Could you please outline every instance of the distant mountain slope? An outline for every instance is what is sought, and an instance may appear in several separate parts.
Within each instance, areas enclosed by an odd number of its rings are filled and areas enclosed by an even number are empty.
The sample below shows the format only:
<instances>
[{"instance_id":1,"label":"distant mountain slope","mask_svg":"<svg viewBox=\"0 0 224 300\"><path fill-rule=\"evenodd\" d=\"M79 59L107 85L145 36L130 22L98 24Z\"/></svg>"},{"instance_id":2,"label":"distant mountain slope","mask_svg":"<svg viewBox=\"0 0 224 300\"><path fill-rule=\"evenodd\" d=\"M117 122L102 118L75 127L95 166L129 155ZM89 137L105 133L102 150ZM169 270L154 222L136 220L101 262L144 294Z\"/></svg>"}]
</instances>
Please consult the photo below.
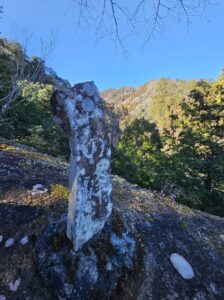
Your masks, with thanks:
<instances>
[{"instance_id":1,"label":"distant mountain slope","mask_svg":"<svg viewBox=\"0 0 224 300\"><path fill-rule=\"evenodd\" d=\"M121 128L131 121L130 118L134 120L137 116L140 117L148 117L149 108L151 107L152 98L156 91L158 80L154 80L147 83L143 85L138 88L128 87L117 89L110 89L105 91L101 94L104 99L109 106L116 112L120 115L120 122Z\"/></svg>"},{"instance_id":2,"label":"distant mountain slope","mask_svg":"<svg viewBox=\"0 0 224 300\"><path fill-rule=\"evenodd\" d=\"M165 78L157 80L153 80L146 83L138 88L128 87L117 89L109 89L102 92L101 95L104 99L107 108L113 111L113 119L115 113L119 127L122 130L136 118L144 118L156 122L160 131L163 131L169 124L169 117L171 113L178 113L180 103L182 103L188 96L196 82L195 80L173 80Z\"/></svg>"}]
</instances>

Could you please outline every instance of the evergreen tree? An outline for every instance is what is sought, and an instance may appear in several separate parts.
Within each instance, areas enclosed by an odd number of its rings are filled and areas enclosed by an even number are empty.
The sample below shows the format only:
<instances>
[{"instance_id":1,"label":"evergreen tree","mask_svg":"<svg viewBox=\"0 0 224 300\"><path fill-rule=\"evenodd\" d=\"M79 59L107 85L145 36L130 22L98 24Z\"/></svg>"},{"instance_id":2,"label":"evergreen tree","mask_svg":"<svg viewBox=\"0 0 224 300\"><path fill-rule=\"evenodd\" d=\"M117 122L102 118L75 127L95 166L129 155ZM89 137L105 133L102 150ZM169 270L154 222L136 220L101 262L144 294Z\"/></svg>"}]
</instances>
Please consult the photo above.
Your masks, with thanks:
<instances>
[{"instance_id":1,"label":"evergreen tree","mask_svg":"<svg viewBox=\"0 0 224 300\"><path fill-rule=\"evenodd\" d=\"M129 125L124 131L118 144L118 148L114 150L112 169L114 173L118 174L122 176L131 182L136 183L144 187L148 188L152 187L155 188L158 186L157 182L157 178L159 174L159 162L161 158L161 153L162 143L160 137L159 132L155 124L148 121L144 119L137 119Z\"/></svg>"},{"instance_id":2,"label":"evergreen tree","mask_svg":"<svg viewBox=\"0 0 224 300\"><path fill-rule=\"evenodd\" d=\"M185 197L181 196L183 201L190 197L193 205L196 198L200 200L199 208L222 215L224 214L224 191L223 187L224 177L224 80L221 79L211 84L204 81L200 81L195 88L191 91L189 100L182 104L183 118L181 121L181 132L173 147L172 159L176 171L179 175L178 183L185 189L186 193ZM177 170L182 170L181 176Z\"/></svg>"}]
</instances>

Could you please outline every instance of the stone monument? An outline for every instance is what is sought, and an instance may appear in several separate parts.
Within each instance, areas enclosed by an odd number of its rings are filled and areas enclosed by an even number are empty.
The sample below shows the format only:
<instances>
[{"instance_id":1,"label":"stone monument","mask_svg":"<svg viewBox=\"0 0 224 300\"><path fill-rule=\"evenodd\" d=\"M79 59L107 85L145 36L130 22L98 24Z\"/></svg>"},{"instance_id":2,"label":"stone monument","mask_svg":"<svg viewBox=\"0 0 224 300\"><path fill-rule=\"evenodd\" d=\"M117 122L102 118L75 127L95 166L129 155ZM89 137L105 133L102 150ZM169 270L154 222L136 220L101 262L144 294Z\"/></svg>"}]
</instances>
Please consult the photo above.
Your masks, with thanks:
<instances>
[{"instance_id":1,"label":"stone monument","mask_svg":"<svg viewBox=\"0 0 224 300\"><path fill-rule=\"evenodd\" d=\"M67 236L72 241L74 251L80 250L83 244L93 237L97 233L101 231L112 210L111 195L112 188L110 170L111 151L104 118L103 105L97 88L93 82L87 82L78 84L71 88L59 88L53 93L51 101L54 122L59 125L66 131L69 136L71 154L70 157L70 170L69 183L70 189L69 204L67 220Z\"/></svg>"}]
</instances>

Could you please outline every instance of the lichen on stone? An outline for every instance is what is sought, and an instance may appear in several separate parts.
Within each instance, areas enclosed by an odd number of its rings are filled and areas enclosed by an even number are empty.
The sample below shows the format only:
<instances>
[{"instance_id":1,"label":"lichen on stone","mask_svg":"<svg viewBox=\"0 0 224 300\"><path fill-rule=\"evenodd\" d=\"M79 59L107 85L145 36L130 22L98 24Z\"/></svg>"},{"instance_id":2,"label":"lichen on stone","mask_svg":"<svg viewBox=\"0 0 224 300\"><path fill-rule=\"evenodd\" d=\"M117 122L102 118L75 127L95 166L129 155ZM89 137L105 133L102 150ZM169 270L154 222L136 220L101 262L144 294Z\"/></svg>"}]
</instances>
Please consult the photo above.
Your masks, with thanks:
<instances>
[{"instance_id":1,"label":"lichen on stone","mask_svg":"<svg viewBox=\"0 0 224 300\"><path fill-rule=\"evenodd\" d=\"M86 82L88 83L78 84L70 89L64 89L56 91L53 95L51 100L53 115L58 119L62 120L61 125L69 135L71 152L70 163L70 177L69 182L70 190L68 214L67 225L67 235L72 240L74 251L80 250L83 245L97 233L101 231L112 210L111 196L112 188L110 170L110 159L111 155L109 139L107 135L101 100L98 90L93 82Z\"/></svg>"}]
</instances>

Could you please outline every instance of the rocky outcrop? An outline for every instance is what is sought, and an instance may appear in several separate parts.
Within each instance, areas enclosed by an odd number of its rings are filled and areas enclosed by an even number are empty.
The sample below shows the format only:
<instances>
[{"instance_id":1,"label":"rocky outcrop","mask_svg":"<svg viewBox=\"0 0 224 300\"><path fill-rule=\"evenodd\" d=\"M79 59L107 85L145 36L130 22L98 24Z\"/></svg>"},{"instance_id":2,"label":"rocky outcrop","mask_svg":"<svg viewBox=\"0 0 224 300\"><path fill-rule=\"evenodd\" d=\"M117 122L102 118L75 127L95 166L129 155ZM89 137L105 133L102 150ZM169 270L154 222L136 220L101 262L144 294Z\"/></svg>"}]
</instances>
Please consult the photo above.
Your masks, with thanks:
<instances>
[{"instance_id":1,"label":"rocky outcrop","mask_svg":"<svg viewBox=\"0 0 224 300\"><path fill-rule=\"evenodd\" d=\"M70 160L70 188L69 205L67 221L67 236L72 241L74 250L77 251L91 238L102 229L112 210L111 195L112 188L111 184L110 165L110 161L111 153L109 141L105 127L104 113L102 107L102 102L97 89L93 82L85 82L87 83L76 84L73 88L57 90L54 93L51 100L53 114L55 122L60 125L66 130L69 136L71 153Z\"/></svg>"},{"instance_id":2,"label":"rocky outcrop","mask_svg":"<svg viewBox=\"0 0 224 300\"><path fill-rule=\"evenodd\" d=\"M135 300L176 299L223 299L224 293L223 281L224 277L224 220L178 205L171 199L163 198L149 191L130 184L118 177L113 177L113 199L115 203L112 215L101 232L85 244L81 251L75 253L71 251L71 246L65 235L65 222L63 218L51 225L37 243L37 260L40 272L45 281L52 289L59 299L131 299Z\"/></svg>"},{"instance_id":3,"label":"rocky outcrop","mask_svg":"<svg viewBox=\"0 0 224 300\"><path fill-rule=\"evenodd\" d=\"M151 191L137 187L116 176L112 178L113 191L112 198L114 205L113 211L102 231L86 243L80 251L73 253L71 241L66 237L66 220L60 216L67 211L67 203L58 193L57 200L51 188L56 184L66 185L68 181L67 172L68 164L19 145L0 140L0 169L1 173L0 194L0 233L2 237L0 243L0 294L9 300L24 299L44 300L57 299L148 299L157 300L184 299L191 300L224 299L224 220L219 218L178 204L174 201ZM43 194L31 195L32 186L42 184L49 190ZM5 242L14 237L14 244L10 247L5 247ZM29 239L28 244L22 245L21 240L27 235ZM19 279L20 284L15 292L10 287L15 286Z\"/></svg>"}]
</instances>

